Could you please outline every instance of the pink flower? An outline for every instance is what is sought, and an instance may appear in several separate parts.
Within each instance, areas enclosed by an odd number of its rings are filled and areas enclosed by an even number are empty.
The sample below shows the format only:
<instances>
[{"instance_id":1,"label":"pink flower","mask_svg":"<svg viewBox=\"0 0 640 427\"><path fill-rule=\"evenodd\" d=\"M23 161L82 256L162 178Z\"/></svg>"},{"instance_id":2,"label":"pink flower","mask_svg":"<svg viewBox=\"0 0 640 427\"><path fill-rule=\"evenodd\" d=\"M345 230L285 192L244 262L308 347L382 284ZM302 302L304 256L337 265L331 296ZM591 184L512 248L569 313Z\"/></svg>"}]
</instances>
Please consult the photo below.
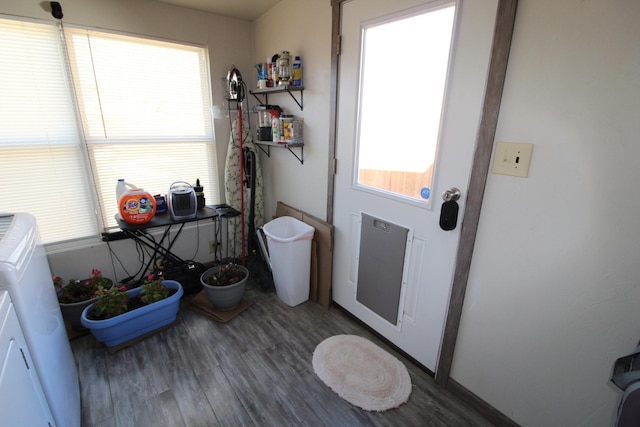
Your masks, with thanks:
<instances>
[{"instance_id":1,"label":"pink flower","mask_svg":"<svg viewBox=\"0 0 640 427\"><path fill-rule=\"evenodd\" d=\"M120 292L121 291L125 291L127 290L126 286L122 285L119 287Z\"/></svg>"},{"instance_id":2,"label":"pink flower","mask_svg":"<svg viewBox=\"0 0 640 427\"><path fill-rule=\"evenodd\" d=\"M151 281L152 280L154 280L155 276L153 273L150 273L147 277L147 279Z\"/></svg>"},{"instance_id":3,"label":"pink flower","mask_svg":"<svg viewBox=\"0 0 640 427\"><path fill-rule=\"evenodd\" d=\"M101 273L101 271L97 269L92 269L92 275L97 276L95 275L100 275Z\"/></svg>"}]
</instances>

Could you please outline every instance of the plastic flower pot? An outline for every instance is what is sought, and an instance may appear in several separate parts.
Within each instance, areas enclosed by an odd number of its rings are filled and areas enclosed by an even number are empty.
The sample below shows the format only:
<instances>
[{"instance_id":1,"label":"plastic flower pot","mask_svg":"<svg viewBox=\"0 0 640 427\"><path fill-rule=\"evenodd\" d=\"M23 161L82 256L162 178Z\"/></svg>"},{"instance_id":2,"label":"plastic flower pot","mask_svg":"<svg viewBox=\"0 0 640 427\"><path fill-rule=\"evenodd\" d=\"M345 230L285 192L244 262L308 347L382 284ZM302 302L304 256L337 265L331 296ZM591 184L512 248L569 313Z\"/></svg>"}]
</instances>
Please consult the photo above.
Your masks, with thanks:
<instances>
[{"instance_id":1,"label":"plastic flower pot","mask_svg":"<svg viewBox=\"0 0 640 427\"><path fill-rule=\"evenodd\" d=\"M67 322L72 329L77 331L81 331L85 330L81 323L81 317L82 313L86 307L98 300L99 298L95 297L87 300L71 303L65 303L59 302L60 309L64 320ZM112 283L109 287L114 283L109 279L105 279ZM84 282L91 279L85 279L80 282Z\"/></svg>"},{"instance_id":2,"label":"plastic flower pot","mask_svg":"<svg viewBox=\"0 0 640 427\"><path fill-rule=\"evenodd\" d=\"M234 265L239 269L245 273L244 278L238 282L232 284L218 285L209 285L207 280L209 276L218 272L220 268L227 266L216 266L207 270L202 274L200 279L207 297L215 309L222 311L229 311L234 309L239 306L243 298L249 276L249 271L243 265Z\"/></svg>"},{"instance_id":3,"label":"plastic flower pot","mask_svg":"<svg viewBox=\"0 0 640 427\"><path fill-rule=\"evenodd\" d=\"M90 330L97 340L104 343L108 347L113 347L139 337L174 322L177 316L180 304L180 299L184 292L180 283L172 280L164 280L163 285L170 289L178 291L167 298L108 319L100 320L91 320L86 316L94 309L95 303L88 306L82 313L81 320L82 326ZM138 287L127 291L129 298L139 295L142 289Z\"/></svg>"}]
</instances>

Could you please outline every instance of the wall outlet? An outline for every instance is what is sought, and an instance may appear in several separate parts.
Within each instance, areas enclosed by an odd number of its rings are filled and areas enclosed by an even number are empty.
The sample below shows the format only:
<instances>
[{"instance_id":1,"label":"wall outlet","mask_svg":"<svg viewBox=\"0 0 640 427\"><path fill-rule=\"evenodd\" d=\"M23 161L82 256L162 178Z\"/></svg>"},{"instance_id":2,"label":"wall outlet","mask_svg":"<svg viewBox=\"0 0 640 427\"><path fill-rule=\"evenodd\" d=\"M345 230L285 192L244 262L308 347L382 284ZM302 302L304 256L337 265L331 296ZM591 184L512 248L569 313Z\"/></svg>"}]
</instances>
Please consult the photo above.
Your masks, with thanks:
<instances>
[{"instance_id":1,"label":"wall outlet","mask_svg":"<svg viewBox=\"0 0 640 427\"><path fill-rule=\"evenodd\" d=\"M492 173L527 178L532 155L533 144L529 143L496 142L492 169Z\"/></svg>"},{"instance_id":2,"label":"wall outlet","mask_svg":"<svg viewBox=\"0 0 640 427\"><path fill-rule=\"evenodd\" d=\"M219 252L221 249L221 242L211 241L209 243L209 249L211 254L215 254L217 250Z\"/></svg>"}]
</instances>

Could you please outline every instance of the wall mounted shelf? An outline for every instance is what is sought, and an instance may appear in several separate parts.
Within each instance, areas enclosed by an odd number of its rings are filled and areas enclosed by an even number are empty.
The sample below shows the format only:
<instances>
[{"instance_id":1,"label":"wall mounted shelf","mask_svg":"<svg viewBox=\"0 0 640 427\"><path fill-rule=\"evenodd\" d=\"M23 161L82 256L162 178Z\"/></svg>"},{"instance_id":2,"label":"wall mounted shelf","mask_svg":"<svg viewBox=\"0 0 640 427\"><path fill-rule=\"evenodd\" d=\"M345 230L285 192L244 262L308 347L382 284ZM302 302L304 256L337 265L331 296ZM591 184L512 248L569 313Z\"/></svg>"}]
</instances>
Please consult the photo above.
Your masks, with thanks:
<instances>
[{"instance_id":1,"label":"wall mounted shelf","mask_svg":"<svg viewBox=\"0 0 640 427\"><path fill-rule=\"evenodd\" d=\"M303 164L304 160L304 143L277 143L266 141L253 140L254 142L262 152L263 151L270 158L270 147L284 148L288 149L291 154ZM300 155L296 154L291 148L300 148Z\"/></svg>"},{"instance_id":2,"label":"wall mounted shelf","mask_svg":"<svg viewBox=\"0 0 640 427\"><path fill-rule=\"evenodd\" d=\"M288 93L291 97L296 103L299 107L302 112L303 108L303 99L304 87L282 86L277 87L251 90L250 92L259 103L263 105L268 105L268 95L278 93ZM299 99L293 94L295 93L299 93Z\"/></svg>"},{"instance_id":3,"label":"wall mounted shelf","mask_svg":"<svg viewBox=\"0 0 640 427\"><path fill-rule=\"evenodd\" d=\"M250 92L261 105L269 105L268 98L269 94L285 93L289 94L299 107L302 112L303 108L303 99L304 87L282 86L260 89L255 89ZM254 140L260 150L270 157L270 147L284 148L288 149L291 154L302 164L304 163L304 143L276 143L269 141L264 141ZM300 150L300 155L299 155L291 148L295 148ZM294 94L299 94L299 100Z\"/></svg>"}]
</instances>

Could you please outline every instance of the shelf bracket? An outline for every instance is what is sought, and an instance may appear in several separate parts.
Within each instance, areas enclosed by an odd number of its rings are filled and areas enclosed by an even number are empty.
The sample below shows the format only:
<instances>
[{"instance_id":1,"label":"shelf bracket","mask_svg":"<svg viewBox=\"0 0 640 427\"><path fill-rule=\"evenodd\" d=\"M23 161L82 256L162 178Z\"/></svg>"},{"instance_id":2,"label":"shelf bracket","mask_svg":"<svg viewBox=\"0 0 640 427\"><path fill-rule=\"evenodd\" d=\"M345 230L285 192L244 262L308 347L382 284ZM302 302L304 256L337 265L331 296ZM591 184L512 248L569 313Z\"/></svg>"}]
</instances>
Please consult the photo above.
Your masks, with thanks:
<instances>
[{"instance_id":1,"label":"shelf bracket","mask_svg":"<svg viewBox=\"0 0 640 427\"><path fill-rule=\"evenodd\" d=\"M266 155L270 158L270 146L266 145L266 151L265 148L263 148L263 145L258 142L256 142L256 146Z\"/></svg>"},{"instance_id":2,"label":"shelf bracket","mask_svg":"<svg viewBox=\"0 0 640 427\"><path fill-rule=\"evenodd\" d=\"M252 91L250 91L250 93L257 101L260 105L267 105L268 103L268 98L266 94L264 96L264 102Z\"/></svg>"},{"instance_id":3,"label":"shelf bracket","mask_svg":"<svg viewBox=\"0 0 640 427\"><path fill-rule=\"evenodd\" d=\"M299 156L290 148L292 147L287 147L287 148L292 155L303 165L304 163L303 158L304 160L304 146L300 146L299 148L301 149L301 155Z\"/></svg>"},{"instance_id":4,"label":"shelf bracket","mask_svg":"<svg viewBox=\"0 0 640 427\"><path fill-rule=\"evenodd\" d=\"M258 89L250 91L250 93L257 101L261 105L268 105L268 93L278 93L287 92L299 107L301 111L303 111L304 97L304 87L294 87L293 89L289 86L284 87L275 88L267 89ZM300 94L299 99L295 96L293 92L299 92ZM261 95L265 98L262 99L257 95Z\"/></svg>"},{"instance_id":5,"label":"shelf bracket","mask_svg":"<svg viewBox=\"0 0 640 427\"><path fill-rule=\"evenodd\" d=\"M265 154L270 158L270 149L272 146L280 148L285 148L302 164L304 164L304 145L300 144L301 145L280 145L273 143L268 143L264 141L262 142L258 141L254 141L255 145ZM301 152L300 155L296 154L291 148L300 148Z\"/></svg>"},{"instance_id":6,"label":"shelf bracket","mask_svg":"<svg viewBox=\"0 0 640 427\"><path fill-rule=\"evenodd\" d=\"M303 96L304 92L302 91L300 91L300 102L289 89L287 86L286 90L299 107L302 112L303 110Z\"/></svg>"}]
</instances>

